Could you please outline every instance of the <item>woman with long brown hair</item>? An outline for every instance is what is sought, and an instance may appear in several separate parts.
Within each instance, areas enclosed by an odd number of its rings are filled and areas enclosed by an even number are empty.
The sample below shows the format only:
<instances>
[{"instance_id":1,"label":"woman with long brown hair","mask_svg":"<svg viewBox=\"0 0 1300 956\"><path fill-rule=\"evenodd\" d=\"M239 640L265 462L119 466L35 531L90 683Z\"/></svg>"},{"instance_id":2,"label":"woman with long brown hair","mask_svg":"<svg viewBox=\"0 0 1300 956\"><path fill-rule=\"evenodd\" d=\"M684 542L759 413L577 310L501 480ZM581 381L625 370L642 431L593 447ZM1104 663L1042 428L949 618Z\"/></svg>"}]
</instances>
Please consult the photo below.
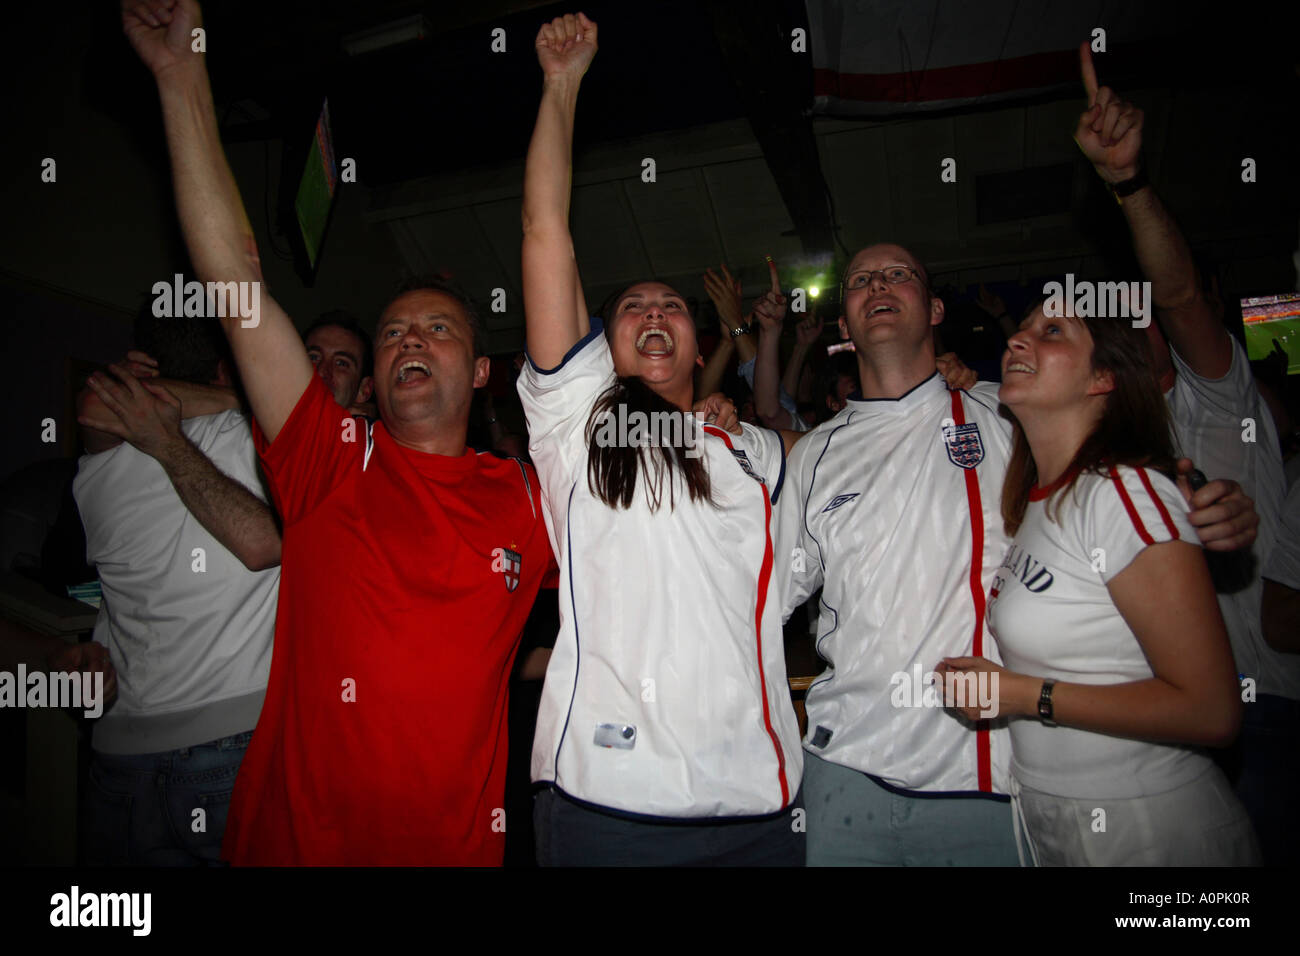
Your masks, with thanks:
<instances>
[{"instance_id":1,"label":"woman with long brown hair","mask_svg":"<svg viewBox=\"0 0 1300 956\"><path fill-rule=\"evenodd\" d=\"M1253 829L1224 777L1203 749L1231 743L1241 722L1241 704L1233 661L1205 560L1177 485L1167 412L1152 370L1146 339L1123 318L1050 317L1042 304L1030 312L1004 353L1000 399L1014 414L1013 450L1001 504L1007 533L1014 536L988 598L988 623L1006 667L978 658L948 658L936 669L945 682L946 700L972 719L990 716L970 703L974 684L997 701L997 716L1010 718L1014 804L1034 862L1044 865L1238 865L1259 862Z\"/></svg>"},{"instance_id":2,"label":"woman with long brown hair","mask_svg":"<svg viewBox=\"0 0 1300 956\"><path fill-rule=\"evenodd\" d=\"M568 225L572 137L579 83L596 50L596 25L579 13L543 25L536 43L545 83L525 171L522 253L528 360L519 380L553 545L560 564L561 628L546 676L533 751L532 778L543 785L534 810L540 864L803 864L801 830L791 817L803 768L798 729L786 686L779 596L769 594L773 562L771 520L785 469L782 437L751 425L730 434L691 415L698 346L686 299L661 281L638 282L618 295L602 321L588 316Z\"/></svg>"}]
</instances>

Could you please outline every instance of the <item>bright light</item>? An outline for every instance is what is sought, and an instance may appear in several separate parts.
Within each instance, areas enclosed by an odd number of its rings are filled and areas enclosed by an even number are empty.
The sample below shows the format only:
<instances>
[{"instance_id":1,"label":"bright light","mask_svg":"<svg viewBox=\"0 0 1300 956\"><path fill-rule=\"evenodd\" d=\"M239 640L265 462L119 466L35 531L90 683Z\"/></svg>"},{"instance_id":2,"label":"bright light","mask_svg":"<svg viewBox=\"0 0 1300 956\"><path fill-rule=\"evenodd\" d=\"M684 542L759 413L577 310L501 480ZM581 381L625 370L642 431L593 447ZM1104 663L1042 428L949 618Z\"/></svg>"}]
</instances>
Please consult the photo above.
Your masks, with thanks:
<instances>
[{"instance_id":1,"label":"bright light","mask_svg":"<svg viewBox=\"0 0 1300 956\"><path fill-rule=\"evenodd\" d=\"M819 287L815 286L811 286L809 290L810 296L814 298L818 296L820 291Z\"/></svg>"}]
</instances>

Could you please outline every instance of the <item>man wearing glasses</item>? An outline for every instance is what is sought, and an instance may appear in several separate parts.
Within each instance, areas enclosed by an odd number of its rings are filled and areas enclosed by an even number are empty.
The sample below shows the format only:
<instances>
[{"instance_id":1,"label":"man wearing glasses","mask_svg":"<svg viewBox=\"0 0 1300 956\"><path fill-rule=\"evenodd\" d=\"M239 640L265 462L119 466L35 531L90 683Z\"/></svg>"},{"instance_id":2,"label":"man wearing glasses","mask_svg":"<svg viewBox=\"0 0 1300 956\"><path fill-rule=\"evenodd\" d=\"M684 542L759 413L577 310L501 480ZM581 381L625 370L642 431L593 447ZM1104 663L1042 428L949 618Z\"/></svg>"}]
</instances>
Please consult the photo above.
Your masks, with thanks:
<instances>
[{"instance_id":1,"label":"man wearing glasses","mask_svg":"<svg viewBox=\"0 0 1300 956\"><path fill-rule=\"evenodd\" d=\"M884 244L865 248L853 258L844 275L842 333L854 341L861 387L842 412L804 437L790 453L786 477L796 491L783 496L776 565L786 571L783 589L786 616L822 586L817 649L832 665L807 692L805 796L809 865L1015 865L1018 861L1007 794L1009 744L1006 728L971 730L941 708L941 693L922 693L935 666L944 656L997 653L982 629L984 595L1006 547L999 510L1001 487L1010 453L1009 427L998 416L997 384L981 382L968 392L950 391L936 369L932 327L943 321L944 303L931 295L923 265L903 247Z\"/></svg>"}]
</instances>

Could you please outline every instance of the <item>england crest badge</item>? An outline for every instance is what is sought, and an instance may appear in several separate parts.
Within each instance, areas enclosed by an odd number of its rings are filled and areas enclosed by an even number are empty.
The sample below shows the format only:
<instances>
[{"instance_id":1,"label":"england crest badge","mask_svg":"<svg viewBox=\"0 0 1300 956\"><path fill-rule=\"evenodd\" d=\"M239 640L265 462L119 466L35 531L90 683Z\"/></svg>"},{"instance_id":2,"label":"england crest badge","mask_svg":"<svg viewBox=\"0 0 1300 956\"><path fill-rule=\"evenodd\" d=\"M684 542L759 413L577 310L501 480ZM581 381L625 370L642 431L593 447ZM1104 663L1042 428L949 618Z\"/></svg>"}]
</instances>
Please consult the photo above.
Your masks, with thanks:
<instances>
[{"instance_id":1,"label":"england crest badge","mask_svg":"<svg viewBox=\"0 0 1300 956\"><path fill-rule=\"evenodd\" d=\"M953 464L964 469L973 469L983 460L984 450L978 424L972 422L959 425L949 423L944 425L941 430L948 457Z\"/></svg>"},{"instance_id":2,"label":"england crest badge","mask_svg":"<svg viewBox=\"0 0 1300 956\"><path fill-rule=\"evenodd\" d=\"M731 452L742 468L750 477L761 484L765 483L763 477L755 471L754 467L747 454L744 450L732 448Z\"/></svg>"},{"instance_id":3,"label":"england crest badge","mask_svg":"<svg viewBox=\"0 0 1300 956\"><path fill-rule=\"evenodd\" d=\"M497 548L493 550L493 563L492 570L502 574L508 592L513 592L519 586L522 561L521 554L511 549Z\"/></svg>"}]
</instances>

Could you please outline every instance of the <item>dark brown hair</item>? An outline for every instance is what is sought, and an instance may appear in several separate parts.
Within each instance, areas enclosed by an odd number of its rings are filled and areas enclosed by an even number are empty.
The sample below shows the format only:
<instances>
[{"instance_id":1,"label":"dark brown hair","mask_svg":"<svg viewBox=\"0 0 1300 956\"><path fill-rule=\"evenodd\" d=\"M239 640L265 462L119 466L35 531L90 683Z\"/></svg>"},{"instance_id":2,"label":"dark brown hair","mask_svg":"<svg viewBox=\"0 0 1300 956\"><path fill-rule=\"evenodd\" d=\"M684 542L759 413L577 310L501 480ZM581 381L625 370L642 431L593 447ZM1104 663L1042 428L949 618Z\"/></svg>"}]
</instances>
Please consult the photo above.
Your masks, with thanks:
<instances>
[{"instance_id":1,"label":"dark brown hair","mask_svg":"<svg viewBox=\"0 0 1300 956\"><path fill-rule=\"evenodd\" d=\"M453 281L436 274L419 274L406 276L399 280L387 304L391 305L393 301L405 294L418 291L427 291L445 294L457 302L464 310L472 332L474 356L476 359L487 354L485 335L478 307L474 299Z\"/></svg>"},{"instance_id":2,"label":"dark brown hair","mask_svg":"<svg viewBox=\"0 0 1300 956\"><path fill-rule=\"evenodd\" d=\"M1092 370L1111 372L1115 388L1106 394L1102 414L1094 430L1085 439L1064 474L1065 478L1048 499L1049 510L1055 500L1057 515L1062 501L1082 473L1105 474L1111 466L1149 467L1174 480L1176 471L1168 411L1153 370L1153 360L1145 333L1121 318L1079 318L1093 339ZM1038 481L1036 466L1022 426L1013 418L1013 446L1002 495L1002 512L1006 534L1013 537L1023 520L1031 491ZM1041 307L1041 300L1026 311L1026 317Z\"/></svg>"},{"instance_id":3,"label":"dark brown hair","mask_svg":"<svg viewBox=\"0 0 1300 956\"><path fill-rule=\"evenodd\" d=\"M628 418L637 413L649 422L666 420L655 416L664 414L689 416L663 398L637 376L620 377L595 402L586 427L588 450L588 485L593 494L611 508L630 508L641 473L645 477L647 501L653 513L661 506L664 483L668 485L670 510L675 507L675 469L680 468L691 499L713 503L711 484L703 456L687 457L686 448L671 444L602 446L596 436L607 416L618 416L620 406L625 406ZM607 300L602 308L605 338L611 341L616 307L627 290ZM682 297L692 318L694 313L691 301Z\"/></svg>"}]
</instances>

